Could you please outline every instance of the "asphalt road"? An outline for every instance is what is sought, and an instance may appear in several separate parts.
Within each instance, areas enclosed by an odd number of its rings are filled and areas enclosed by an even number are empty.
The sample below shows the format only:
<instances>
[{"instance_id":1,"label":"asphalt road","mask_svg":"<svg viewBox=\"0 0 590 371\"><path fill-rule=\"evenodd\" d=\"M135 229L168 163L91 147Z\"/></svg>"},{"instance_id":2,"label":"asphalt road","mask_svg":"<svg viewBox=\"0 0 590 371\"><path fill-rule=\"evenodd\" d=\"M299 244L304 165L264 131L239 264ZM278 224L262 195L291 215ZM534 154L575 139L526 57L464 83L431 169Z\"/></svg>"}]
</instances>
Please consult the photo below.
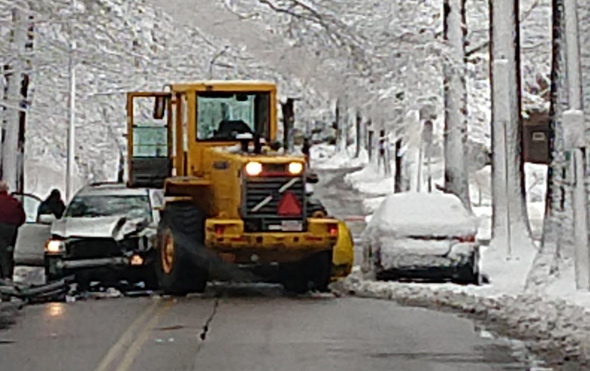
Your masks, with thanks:
<instances>
[{"instance_id":1,"label":"asphalt road","mask_svg":"<svg viewBox=\"0 0 590 371\"><path fill-rule=\"evenodd\" d=\"M202 370L405 370L409 371L448 370L526 370L526 365L511 356L512 350L502 341L479 337L472 322L452 315L413 308L406 308L386 301L325 297L287 298L275 287L255 288L227 288L223 298L217 300L212 292L207 298L194 297L175 300L133 299L112 299L92 302L58 303L27 307L13 327L0 333L0 370L139 370L143 371Z\"/></svg>"},{"instance_id":2,"label":"asphalt road","mask_svg":"<svg viewBox=\"0 0 590 371\"><path fill-rule=\"evenodd\" d=\"M286 296L279 287L268 285L219 285L210 287L205 295L177 299L163 298L124 298L26 306L19 314L14 325L0 332L0 370L86 371L127 370L149 371L198 370L323 370L353 371L364 370L436 371L479 370L528 370L530 365L516 358L517 351L507 341L480 336L473 322L451 314L399 306L393 302L324 295L293 297ZM340 216L361 214L357 203L342 183L341 173L326 174L320 187L330 186L330 197L325 189L318 190L331 213ZM357 231L363 229L360 224L352 227Z\"/></svg>"}]
</instances>

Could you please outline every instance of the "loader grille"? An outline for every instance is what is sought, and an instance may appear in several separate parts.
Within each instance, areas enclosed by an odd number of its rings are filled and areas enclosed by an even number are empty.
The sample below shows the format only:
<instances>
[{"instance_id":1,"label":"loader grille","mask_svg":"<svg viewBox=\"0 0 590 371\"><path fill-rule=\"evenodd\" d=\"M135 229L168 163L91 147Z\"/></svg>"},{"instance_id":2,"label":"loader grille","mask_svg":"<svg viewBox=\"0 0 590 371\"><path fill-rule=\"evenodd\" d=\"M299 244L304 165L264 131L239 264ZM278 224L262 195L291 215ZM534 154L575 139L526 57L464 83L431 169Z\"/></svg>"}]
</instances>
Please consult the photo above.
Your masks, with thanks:
<instances>
[{"instance_id":1,"label":"loader grille","mask_svg":"<svg viewBox=\"0 0 590 371\"><path fill-rule=\"evenodd\" d=\"M298 221L302 231L306 229L306 203L305 184L302 177L266 177L244 178L242 210L242 216L244 220L244 227L247 232L253 232L276 231L284 230L284 223L288 223L288 221ZM301 214L286 216L280 214L278 209L282 199L288 191L294 196L301 208Z\"/></svg>"},{"instance_id":2,"label":"loader grille","mask_svg":"<svg viewBox=\"0 0 590 371\"><path fill-rule=\"evenodd\" d=\"M274 217L279 219L278 210L279 204L284 193L291 191L293 193L302 208L302 213L297 217L303 217L305 210L305 185L302 178L286 177L261 177L259 178L250 178L245 181L245 198L244 207L246 216ZM268 196L272 198L260 208L256 209ZM282 193L280 192L282 188L285 188Z\"/></svg>"}]
</instances>

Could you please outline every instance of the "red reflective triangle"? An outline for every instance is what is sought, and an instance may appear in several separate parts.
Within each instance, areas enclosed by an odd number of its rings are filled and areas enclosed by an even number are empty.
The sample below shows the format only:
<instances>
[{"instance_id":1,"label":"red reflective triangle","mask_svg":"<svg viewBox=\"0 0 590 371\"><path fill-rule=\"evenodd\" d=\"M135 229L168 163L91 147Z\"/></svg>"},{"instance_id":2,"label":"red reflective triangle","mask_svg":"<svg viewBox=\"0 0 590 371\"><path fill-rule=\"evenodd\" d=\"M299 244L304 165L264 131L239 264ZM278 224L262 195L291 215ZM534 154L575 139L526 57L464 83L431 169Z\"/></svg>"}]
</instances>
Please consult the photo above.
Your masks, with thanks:
<instances>
[{"instance_id":1,"label":"red reflective triangle","mask_svg":"<svg viewBox=\"0 0 590 371\"><path fill-rule=\"evenodd\" d=\"M302 213L302 209L300 204L293 192L287 191L283 196L278 205L277 210L278 214L282 216L300 216Z\"/></svg>"}]
</instances>

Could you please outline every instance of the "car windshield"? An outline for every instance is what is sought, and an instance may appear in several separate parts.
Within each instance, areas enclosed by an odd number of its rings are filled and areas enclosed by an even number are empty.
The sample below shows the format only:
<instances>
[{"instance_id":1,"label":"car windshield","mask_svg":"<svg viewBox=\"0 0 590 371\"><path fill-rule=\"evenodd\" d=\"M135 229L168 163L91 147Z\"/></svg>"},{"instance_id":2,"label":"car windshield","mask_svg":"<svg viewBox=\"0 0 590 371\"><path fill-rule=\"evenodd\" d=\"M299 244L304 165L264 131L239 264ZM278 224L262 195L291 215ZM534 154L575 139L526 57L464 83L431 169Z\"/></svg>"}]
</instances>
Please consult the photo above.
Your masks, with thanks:
<instances>
[{"instance_id":1,"label":"car windshield","mask_svg":"<svg viewBox=\"0 0 590 371\"><path fill-rule=\"evenodd\" d=\"M74 198L68 207L65 216L68 217L93 217L124 216L131 218L145 218L151 220L151 213L149 200L147 196L130 196L108 195L97 195L93 196L78 196Z\"/></svg>"}]
</instances>

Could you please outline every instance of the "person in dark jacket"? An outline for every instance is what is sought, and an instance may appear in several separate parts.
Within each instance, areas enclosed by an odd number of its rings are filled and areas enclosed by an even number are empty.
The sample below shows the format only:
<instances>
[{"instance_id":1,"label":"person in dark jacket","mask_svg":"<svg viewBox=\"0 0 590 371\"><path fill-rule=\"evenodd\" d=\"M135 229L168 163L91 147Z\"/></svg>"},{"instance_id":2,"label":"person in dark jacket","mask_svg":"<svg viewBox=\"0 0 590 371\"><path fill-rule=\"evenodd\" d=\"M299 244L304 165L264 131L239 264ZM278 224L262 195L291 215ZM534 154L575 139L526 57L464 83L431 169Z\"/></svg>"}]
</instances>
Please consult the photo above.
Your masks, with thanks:
<instances>
[{"instance_id":1,"label":"person in dark jacket","mask_svg":"<svg viewBox=\"0 0 590 371\"><path fill-rule=\"evenodd\" d=\"M65 205L61 198L61 194L59 190L53 189L47 199L40 204L37 213L38 217L41 215L46 215L53 214L57 219L61 219L65 210Z\"/></svg>"},{"instance_id":2,"label":"person in dark jacket","mask_svg":"<svg viewBox=\"0 0 590 371\"><path fill-rule=\"evenodd\" d=\"M5 182L0 181L0 278L5 279L12 279L14 268L14 248L16 243L18 228L25 223L26 217L24 209L22 204L8 193L9 188Z\"/></svg>"}]
</instances>

